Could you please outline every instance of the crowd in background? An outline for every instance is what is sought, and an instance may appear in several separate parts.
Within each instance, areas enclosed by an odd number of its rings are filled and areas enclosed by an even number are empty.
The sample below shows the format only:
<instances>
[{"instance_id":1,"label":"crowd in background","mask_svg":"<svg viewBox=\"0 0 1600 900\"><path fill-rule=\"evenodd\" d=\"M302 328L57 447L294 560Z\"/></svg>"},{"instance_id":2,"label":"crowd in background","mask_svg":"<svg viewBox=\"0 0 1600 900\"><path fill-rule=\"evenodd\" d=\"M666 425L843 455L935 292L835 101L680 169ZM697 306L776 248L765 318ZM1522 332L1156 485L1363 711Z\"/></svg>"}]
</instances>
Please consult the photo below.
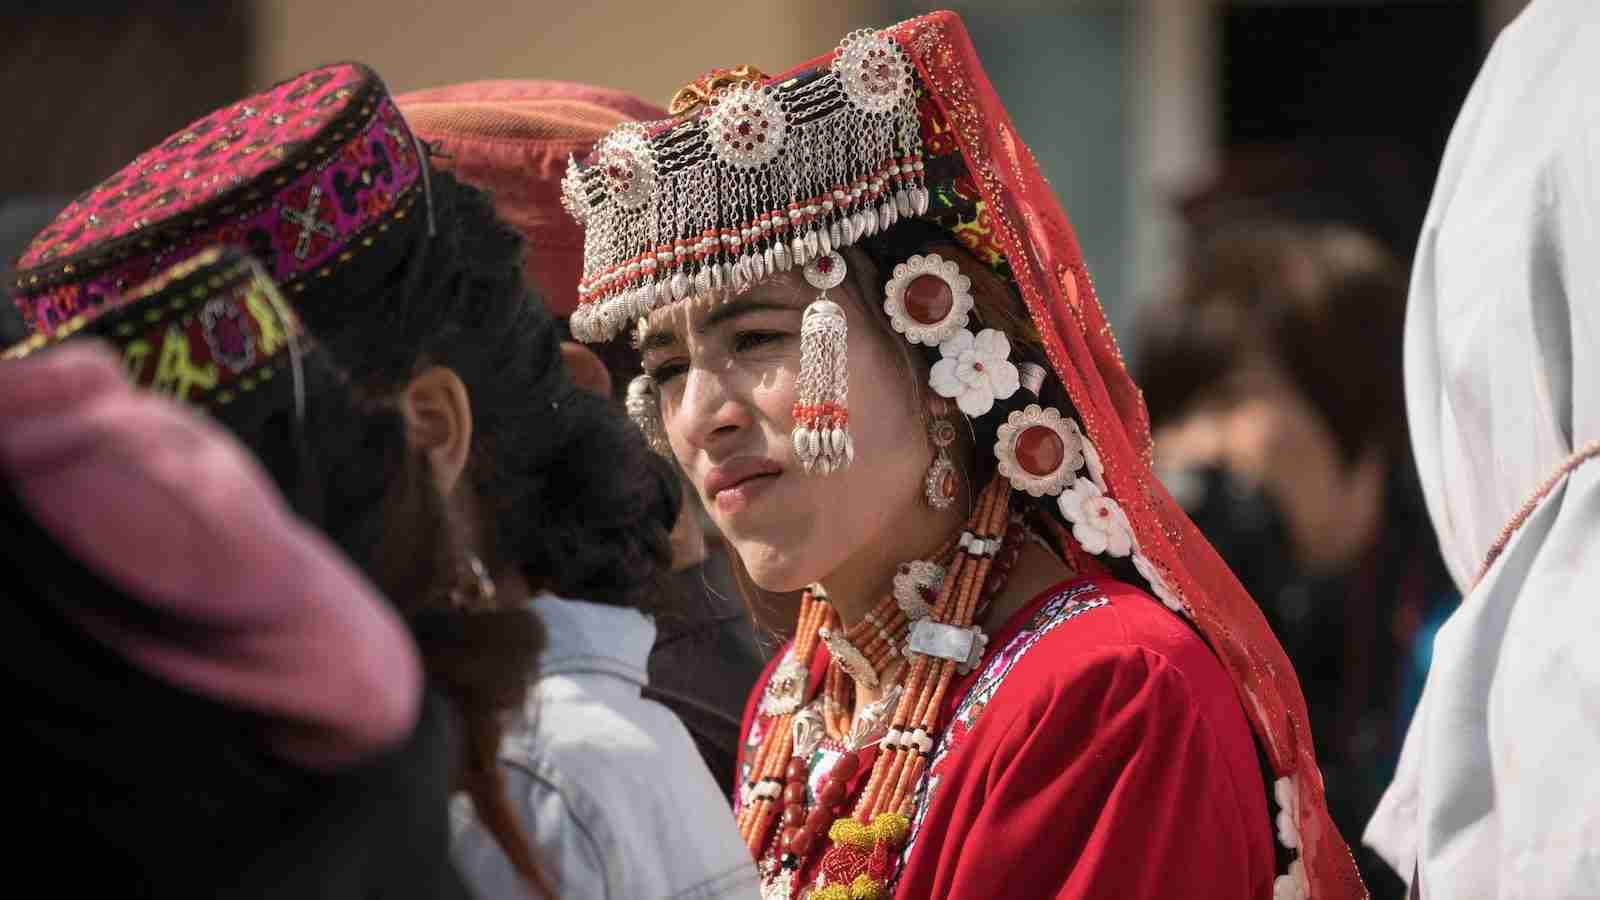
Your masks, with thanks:
<instances>
[{"instance_id":1,"label":"crowd in background","mask_svg":"<svg viewBox=\"0 0 1600 900\"><path fill-rule=\"evenodd\" d=\"M183 448L224 446L212 461L265 497L276 489L309 525L282 525L282 558L306 560L334 548L355 563L326 577L389 598L412 623L423 664L443 677L392 697L424 723L405 741L370 736L381 722L328 722L280 697L259 701L246 719L291 711L296 732L268 750L219 739L240 725L224 717L191 723L189 705L157 702L155 682L138 681L115 698L126 712L147 703L153 712L108 717L112 731L183 726L222 748L206 775L228 788L199 799L197 821L258 839L272 829L229 818L227 803L268 796L276 813L314 803L332 834L376 790L393 792L381 814L418 821L342 854L406 853L412 839L439 849L445 818L417 813L459 786L472 796L477 834L455 852L475 884L552 891L550 869L623 885L636 876L606 871L639 854L640 835L722 803L735 774L744 700L802 606L798 595L754 591L694 493L620 418L640 354L624 341L576 351L567 298L540 309L520 304L521 278L540 269L520 243L540 226L516 222L517 202L473 169L476 154L516 122L475 130L470 102L424 92L400 104L440 164L429 225L457 234L378 283L347 290L312 329L333 353L307 358L311 417L230 425L235 438L185 436ZM1141 300L1127 354L1149 412L1156 474L1258 603L1301 679L1332 819L1349 841L1373 897L1399 898L1413 875L1358 841L1393 780L1429 673L1435 635L1461 603L1460 582L1441 555L1408 425L1404 360L1413 240L1424 216L1414 162L1364 178L1303 147L1285 157L1234 159L1222 174L1170 202L1184 232L1171 289ZM75 427L110 446L161 418L88 354L31 360L33 379L59 379L60 391L7 405L0 460L33 475L0 482L11 577L44 595L127 591L96 566L74 567L93 553L41 525L41 485L80 484L38 462ZM560 807L559 778L624 779L592 798L597 808L654 790L651 767L699 758L710 775L642 816L635 832L534 841L535 854L510 849L593 814ZM455 589L466 559L480 595L521 591L583 601L532 629L514 615L460 626L429 606ZM684 885L735 871L745 847L697 836L660 855L648 877ZM618 703L590 680L594 633L634 635L640 643L639 695ZM0 254L13 261L70 198L17 192L0 198ZM288 773L364 734L393 756L368 756L353 782ZM177 790L200 755L107 771L107 785L149 776L151 790ZM225 853L193 866L196 879L240 865L239 896L282 889L278 874ZM514 719L535 658L558 702L534 722ZM92 752L66 727L32 763L64 772ZM447 757L460 763L449 784L394 785L397 769ZM103 850L132 872L141 853L191 865L156 840ZM19 550L75 574L63 585L27 578ZM0 349L23 341L29 330L11 303L0 303ZM349 865L345 883L404 882L427 866L370 872ZM635 736L648 751L590 762L586 748ZM123 670L88 642L72 651L105 679ZM261 657L280 673L322 658L311 649ZM171 513L214 525L232 513L202 501ZM233 696L235 681L206 675L189 686L198 695ZM508 734L528 756L507 776L496 763ZM488 315L457 301L469 291L504 302ZM87 514L84 496L60 500L60 520ZM242 501L277 522L277 503L251 494ZM313 451L297 442L302 429L336 436ZM80 622L70 614L49 624L52 641ZM345 623L381 641L387 622ZM422 888L431 896L466 895L465 884ZM319 830L282 854L313 853ZM518 411L534 400L551 414L534 421ZM504 807L507 777L527 807ZM236 440L262 462L226 458ZM635 722L594 719L596 704ZM164 623L155 642L185 643ZM87 679L65 690L102 691L102 681ZM556 511L535 523L523 514L531 506ZM234 552L218 524L216 553ZM442 697L461 721L443 725ZM661 113L629 109L615 121ZM123 615L113 603L92 615ZM655 723L658 702L673 716Z\"/></svg>"}]
</instances>

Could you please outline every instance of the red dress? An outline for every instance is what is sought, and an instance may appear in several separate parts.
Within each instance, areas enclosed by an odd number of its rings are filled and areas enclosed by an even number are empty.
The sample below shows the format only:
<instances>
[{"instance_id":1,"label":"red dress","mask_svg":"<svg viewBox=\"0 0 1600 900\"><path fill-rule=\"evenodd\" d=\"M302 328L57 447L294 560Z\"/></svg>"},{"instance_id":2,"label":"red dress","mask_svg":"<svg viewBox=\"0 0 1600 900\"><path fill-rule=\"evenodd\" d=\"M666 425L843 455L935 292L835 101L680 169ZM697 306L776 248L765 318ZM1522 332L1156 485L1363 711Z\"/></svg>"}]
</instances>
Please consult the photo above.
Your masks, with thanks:
<instances>
[{"instance_id":1,"label":"red dress","mask_svg":"<svg viewBox=\"0 0 1600 900\"><path fill-rule=\"evenodd\" d=\"M1041 594L994 633L983 666L953 684L942 721L949 722L933 750L928 773L918 790L911 831L894 886L895 897L1118 898L1272 898L1276 850L1253 736L1230 679L1210 649L1190 627L1141 590L1106 577L1068 581ZM772 665L746 705L744 752L758 744L764 723L754 713ZM815 788L844 748L829 741L814 755L811 784ZM819 647L813 666L813 693L827 664L826 647ZM819 853L797 881L812 884ZM761 868L769 880L777 870L770 859Z\"/></svg>"}]
</instances>

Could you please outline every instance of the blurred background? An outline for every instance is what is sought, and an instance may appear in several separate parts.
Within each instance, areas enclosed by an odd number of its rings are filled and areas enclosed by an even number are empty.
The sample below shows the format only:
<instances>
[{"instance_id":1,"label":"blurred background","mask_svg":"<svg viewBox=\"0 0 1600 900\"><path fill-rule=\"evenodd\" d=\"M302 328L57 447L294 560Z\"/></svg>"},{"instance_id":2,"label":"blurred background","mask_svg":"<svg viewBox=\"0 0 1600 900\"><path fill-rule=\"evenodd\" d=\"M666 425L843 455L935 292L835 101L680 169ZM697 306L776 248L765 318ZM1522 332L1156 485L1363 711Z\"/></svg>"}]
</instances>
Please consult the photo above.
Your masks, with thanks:
<instances>
[{"instance_id":1,"label":"blurred background","mask_svg":"<svg viewBox=\"0 0 1600 900\"><path fill-rule=\"evenodd\" d=\"M1299 2L1251 0L995 0L949 4L964 14L995 85L1073 217L1108 314L1150 402L1162 475L1262 603L1303 676L1336 817L1353 844L1388 775L1426 666L1432 630L1455 603L1416 491L1403 417L1399 354L1406 271L1451 123L1495 34L1520 11L1523 1ZM894 0L509 3L486 0L214 0L210 2L11 1L0 14L0 78L11 134L0 146L0 248L6 264L65 201L199 114L310 66L351 57L372 64L396 91L482 78L556 78L622 87L664 105L676 88L711 67L750 63L774 73L831 48L848 29L889 23L932 7ZM1360 853L1375 898L1398 896L1398 881ZM17 327L5 303L0 336Z\"/></svg>"}]
</instances>

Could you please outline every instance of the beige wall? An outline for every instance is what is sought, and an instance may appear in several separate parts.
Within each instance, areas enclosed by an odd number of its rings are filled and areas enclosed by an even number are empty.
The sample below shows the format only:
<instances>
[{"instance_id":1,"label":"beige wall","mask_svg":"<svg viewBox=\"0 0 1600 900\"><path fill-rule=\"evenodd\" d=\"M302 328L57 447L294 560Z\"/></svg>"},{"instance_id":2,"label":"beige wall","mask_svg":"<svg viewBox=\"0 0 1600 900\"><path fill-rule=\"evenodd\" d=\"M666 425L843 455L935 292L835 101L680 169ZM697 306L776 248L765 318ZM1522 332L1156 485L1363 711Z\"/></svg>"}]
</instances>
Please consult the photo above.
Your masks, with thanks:
<instances>
[{"instance_id":1,"label":"beige wall","mask_svg":"<svg viewBox=\"0 0 1600 900\"><path fill-rule=\"evenodd\" d=\"M395 92L484 78L542 78L590 82L625 89L663 105L678 87L710 68L750 63L774 73L830 49L849 29L886 24L878 0L755 0L746 3L699 0L684 3L592 0L300 0L261 0L258 9L258 50L255 60L256 80L261 86L320 64L354 58L371 64Z\"/></svg>"}]
</instances>

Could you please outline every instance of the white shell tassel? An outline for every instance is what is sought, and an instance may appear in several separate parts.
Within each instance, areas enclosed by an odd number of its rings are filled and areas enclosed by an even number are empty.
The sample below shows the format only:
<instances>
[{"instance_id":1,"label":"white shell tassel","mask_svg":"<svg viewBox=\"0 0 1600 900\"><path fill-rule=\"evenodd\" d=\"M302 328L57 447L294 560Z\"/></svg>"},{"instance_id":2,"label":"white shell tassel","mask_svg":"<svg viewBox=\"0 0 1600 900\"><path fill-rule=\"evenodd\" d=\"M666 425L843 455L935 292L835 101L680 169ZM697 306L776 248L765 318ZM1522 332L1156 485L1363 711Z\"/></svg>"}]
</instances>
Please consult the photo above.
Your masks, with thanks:
<instances>
[{"instance_id":1,"label":"white shell tassel","mask_svg":"<svg viewBox=\"0 0 1600 900\"><path fill-rule=\"evenodd\" d=\"M796 401L803 406L826 410L808 415L796 422L793 437L797 458L808 472L819 469L823 475L845 467L854 456L846 425L834 417L833 409L843 414L848 408L847 390L848 386L847 356L848 328L843 309L827 298L825 291L807 307L803 316L801 334L801 363L796 388Z\"/></svg>"}]
</instances>

